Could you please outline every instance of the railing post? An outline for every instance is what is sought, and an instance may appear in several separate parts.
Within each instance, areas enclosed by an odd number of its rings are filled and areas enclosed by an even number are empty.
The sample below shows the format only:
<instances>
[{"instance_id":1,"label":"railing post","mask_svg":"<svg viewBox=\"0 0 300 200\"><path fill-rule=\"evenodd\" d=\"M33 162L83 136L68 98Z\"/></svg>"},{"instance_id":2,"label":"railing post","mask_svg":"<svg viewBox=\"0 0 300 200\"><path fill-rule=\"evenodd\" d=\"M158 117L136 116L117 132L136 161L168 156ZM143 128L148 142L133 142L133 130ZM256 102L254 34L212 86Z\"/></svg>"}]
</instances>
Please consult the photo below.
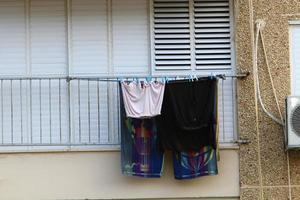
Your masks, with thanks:
<instances>
[{"instance_id":1,"label":"railing post","mask_svg":"<svg viewBox=\"0 0 300 200\"><path fill-rule=\"evenodd\" d=\"M70 147L71 145L71 141L72 139L71 140L72 134L72 128L71 123L72 125L71 116L71 104L72 106L71 101L71 80L68 76L66 79L67 87L67 93L68 109L68 143Z\"/></svg>"}]
</instances>

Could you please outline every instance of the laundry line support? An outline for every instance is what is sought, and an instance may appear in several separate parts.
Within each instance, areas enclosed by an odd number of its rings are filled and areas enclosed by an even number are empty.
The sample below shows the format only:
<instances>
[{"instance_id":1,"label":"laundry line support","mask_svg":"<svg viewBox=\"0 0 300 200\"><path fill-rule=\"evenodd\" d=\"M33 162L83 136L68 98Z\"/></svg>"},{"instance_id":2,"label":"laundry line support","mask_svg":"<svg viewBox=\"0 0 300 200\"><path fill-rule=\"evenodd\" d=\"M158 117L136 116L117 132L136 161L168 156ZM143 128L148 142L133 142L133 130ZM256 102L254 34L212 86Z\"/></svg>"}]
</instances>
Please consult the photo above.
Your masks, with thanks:
<instances>
[{"instance_id":1,"label":"laundry line support","mask_svg":"<svg viewBox=\"0 0 300 200\"><path fill-rule=\"evenodd\" d=\"M97 81L118 82L124 80L132 81L141 79L146 81L150 79L153 80L160 80L158 79L166 80L170 81L175 79L185 79L196 80L197 78L206 77L214 77L226 80L226 78L230 78L243 79L250 75L249 71L244 73L236 74L233 75L223 74L194 75L175 75L167 76L169 75L149 76L125 76L113 77L115 76L107 77L84 77L86 76L75 77L71 76L67 78L69 81L74 80L82 80Z\"/></svg>"}]
</instances>

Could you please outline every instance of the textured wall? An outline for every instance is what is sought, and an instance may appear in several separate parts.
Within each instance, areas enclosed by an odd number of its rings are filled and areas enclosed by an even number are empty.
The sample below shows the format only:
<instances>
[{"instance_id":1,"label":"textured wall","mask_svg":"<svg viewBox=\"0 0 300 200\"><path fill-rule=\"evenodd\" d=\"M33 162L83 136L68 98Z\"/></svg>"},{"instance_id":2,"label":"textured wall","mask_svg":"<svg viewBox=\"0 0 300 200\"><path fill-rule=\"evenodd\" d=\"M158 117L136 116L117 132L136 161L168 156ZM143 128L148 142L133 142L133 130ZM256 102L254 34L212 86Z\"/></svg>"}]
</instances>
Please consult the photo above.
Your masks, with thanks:
<instances>
[{"instance_id":1,"label":"textured wall","mask_svg":"<svg viewBox=\"0 0 300 200\"><path fill-rule=\"evenodd\" d=\"M240 146L240 171L241 199L276 199L280 200L293 199L300 199L300 152L290 152L288 155L284 150L284 142L283 129L264 114L256 102L254 82L252 73L247 79L238 81L238 103L239 131L241 138L248 138L252 143ZM289 46L289 20L300 19L300 0L235 0L234 4L235 6L236 40L236 46L237 68L242 71L248 71L252 72L253 60L253 47L255 20L262 19L267 23L263 31L268 58L282 113L284 110L284 99L290 92L290 77ZM267 108L279 117L267 71L266 62L263 54L261 42L260 41L258 53L258 63L262 96Z\"/></svg>"}]
</instances>

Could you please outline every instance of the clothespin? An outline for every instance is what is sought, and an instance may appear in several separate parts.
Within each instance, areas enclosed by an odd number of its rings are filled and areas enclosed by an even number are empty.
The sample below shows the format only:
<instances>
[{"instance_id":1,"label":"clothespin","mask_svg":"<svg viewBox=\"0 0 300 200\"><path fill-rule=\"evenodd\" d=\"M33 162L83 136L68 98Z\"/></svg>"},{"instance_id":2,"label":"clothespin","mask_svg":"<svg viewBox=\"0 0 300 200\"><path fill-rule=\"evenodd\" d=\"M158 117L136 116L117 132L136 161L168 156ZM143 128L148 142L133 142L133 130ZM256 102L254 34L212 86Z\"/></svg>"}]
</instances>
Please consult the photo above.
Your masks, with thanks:
<instances>
[{"instance_id":1,"label":"clothespin","mask_svg":"<svg viewBox=\"0 0 300 200\"><path fill-rule=\"evenodd\" d=\"M150 76L146 77L147 84L148 82L149 84L152 80L152 77Z\"/></svg>"},{"instance_id":2,"label":"clothespin","mask_svg":"<svg viewBox=\"0 0 300 200\"><path fill-rule=\"evenodd\" d=\"M120 78L120 82L123 83L124 81L124 80L121 76Z\"/></svg>"},{"instance_id":3,"label":"clothespin","mask_svg":"<svg viewBox=\"0 0 300 200\"><path fill-rule=\"evenodd\" d=\"M189 82L192 82L193 80L193 79L192 75L189 75Z\"/></svg>"},{"instance_id":4,"label":"clothespin","mask_svg":"<svg viewBox=\"0 0 300 200\"><path fill-rule=\"evenodd\" d=\"M165 84L168 83L169 79L168 77L164 77L164 82Z\"/></svg>"},{"instance_id":5,"label":"clothespin","mask_svg":"<svg viewBox=\"0 0 300 200\"><path fill-rule=\"evenodd\" d=\"M198 79L197 75L194 75L194 79L198 81Z\"/></svg>"},{"instance_id":6,"label":"clothespin","mask_svg":"<svg viewBox=\"0 0 300 200\"><path fill-rule=\"evenodd\" d=\"M222 80L226 80L226 75L224 74L220 74L215 77L218 77L222 79Z\"/></svg>"}]
</instances>

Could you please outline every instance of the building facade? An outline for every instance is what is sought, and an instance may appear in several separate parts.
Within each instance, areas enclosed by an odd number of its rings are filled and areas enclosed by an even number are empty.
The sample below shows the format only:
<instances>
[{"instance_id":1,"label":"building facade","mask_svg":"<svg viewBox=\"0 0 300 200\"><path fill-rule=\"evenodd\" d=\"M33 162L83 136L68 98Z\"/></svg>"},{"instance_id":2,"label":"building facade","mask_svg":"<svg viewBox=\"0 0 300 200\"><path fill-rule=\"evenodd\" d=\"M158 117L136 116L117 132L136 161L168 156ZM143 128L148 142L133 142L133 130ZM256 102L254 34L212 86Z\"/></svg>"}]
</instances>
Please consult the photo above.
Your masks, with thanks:
<instances>
[{"instance_id":1,"label":"building facade","mask_svg":"<svg viewBox=\"0 0 300 200\"><path fill-rule=\"evenodd\" d=\"M283 128L266 115L259 104L256 94L257 90L253 67L257 62L261 95L267 109L279 118L275 96L277 96L281 113L285 113L285 98L289 95L299 95L300 61L297 55L300 51L300 2L295 0L278 1L272 0L83 0L0 0L0 100L1 120L0 133L0 199L209 199L231 200L236 199L298 199L300 195L300 184L298 164L300 159L297 151L285 152ZM119 100L117 83L104 80L112 78L138 78L156 76L164 79L176 76L212 75L227 74L229 78L219 82L220 150L219 175L184 181L174 180L171 153L166 152L163 177L158 179L147 179L122 176L120 168L120 139ZM260 36L256 47L256 20L262 20L263 44ZM250 76L241 79L229 76L243 74L250 71ZM267 66L271 67L271 81Z\"/></svg>"}]
</instances>

